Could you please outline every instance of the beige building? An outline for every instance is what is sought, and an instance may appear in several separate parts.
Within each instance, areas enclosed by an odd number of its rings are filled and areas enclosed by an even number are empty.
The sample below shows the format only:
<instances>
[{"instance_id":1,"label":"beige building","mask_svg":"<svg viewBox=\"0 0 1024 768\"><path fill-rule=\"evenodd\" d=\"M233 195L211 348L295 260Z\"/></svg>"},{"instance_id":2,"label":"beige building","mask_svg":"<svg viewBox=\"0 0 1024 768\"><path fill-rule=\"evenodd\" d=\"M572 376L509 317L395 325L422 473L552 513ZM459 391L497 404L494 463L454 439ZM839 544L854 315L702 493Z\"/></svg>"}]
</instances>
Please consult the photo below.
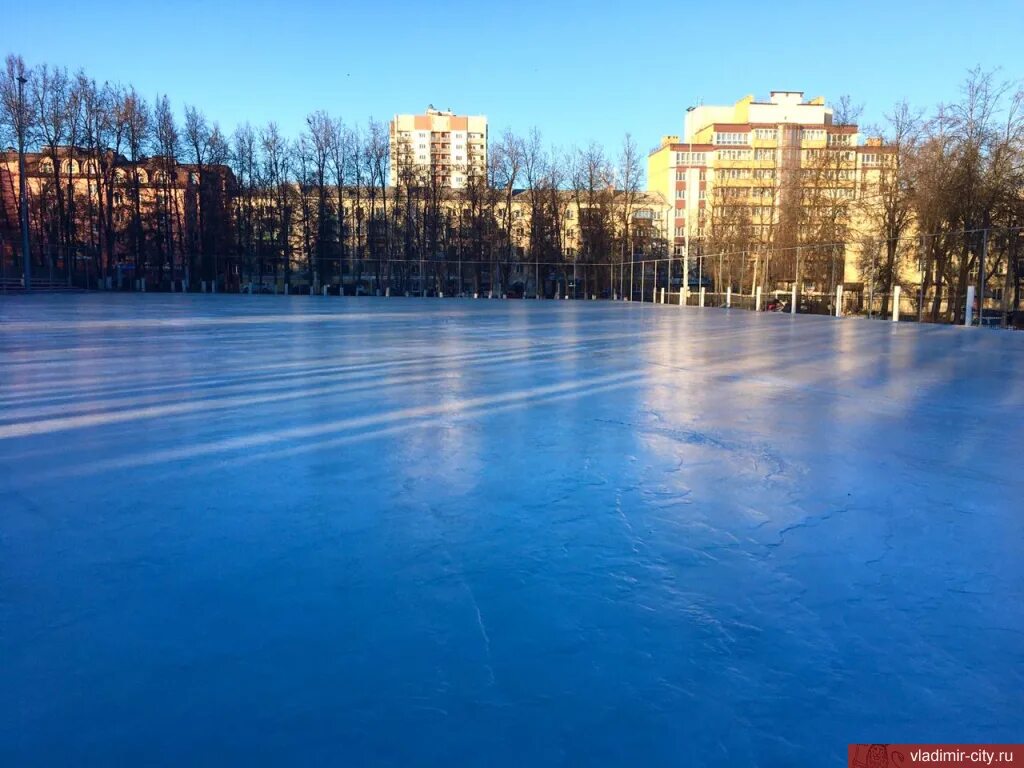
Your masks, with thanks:
<instances>
[{"instance_id":1,"label":"beige building","mask_svg":"<svg viewBox=\"0 0 1024 768\"><path fill-rule=\"evenodd\" d=\"M558 249L567 262L582 260L601 261L629 261L632 256L638 259L665 258L666 228L672 209L663 195L655 192L638 192L630 195L618 189L599 189L592 200L586 193L581 195L569 190L559 190L554 196L555 210L547 200L543 212L555 229L554 236ZM522 190L513 193L511 214L511 237L517 257L529 260L533 203L531 190ZM499 222L504 221L504 208L500 203L496 215ZM540 193L548 199L552 195L548 190Z\"/></svg>"},{"instance_id":2,"label":"beige building","mask_svg":"<svg viewBox=\"0 0 1024 768\"><path fill-rule=\"evenodd\" d=\"M404 173L420 181L431 180L443 187L458 189L466 186L470 176L486 179L488 139L487 117L483 116L459 116L450 111L442 111L429 106L425 114L417 115L410 114L396 115L390 123L390 143L391 155L390 184L397 187Z\"/></svg>"}]
</instances>

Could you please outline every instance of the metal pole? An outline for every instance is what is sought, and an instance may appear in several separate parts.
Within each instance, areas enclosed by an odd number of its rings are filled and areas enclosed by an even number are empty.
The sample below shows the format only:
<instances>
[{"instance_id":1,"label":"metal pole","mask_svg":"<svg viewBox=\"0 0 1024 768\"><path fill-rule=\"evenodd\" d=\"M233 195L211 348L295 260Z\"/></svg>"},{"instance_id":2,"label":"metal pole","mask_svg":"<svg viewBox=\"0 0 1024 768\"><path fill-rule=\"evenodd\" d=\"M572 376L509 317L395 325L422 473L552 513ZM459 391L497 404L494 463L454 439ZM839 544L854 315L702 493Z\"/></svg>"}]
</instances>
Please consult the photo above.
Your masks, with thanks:
<instances>
[{"instance_id":1,"label":"metal pole","mask_svg":"<svg viewBox=\"0 0 1024 768\"><path fill-rule=\"evenodd\" d=\"M720 251L719 258L719 269L716 286L714 286L719 295L721 294L722 275L723 269L723 256Z\"/></svg>"},{"instance_id":2,"label":"metal pole","mask_svg":"<svg viewBox=\"0 0 1024 768\"><path fill-rule=\"evenodd\" d=\"M663 297L662 303L665 303L670 300L671 284L672 260L671 255L668 255L666 259L665 295Z\"/></svg>"},{"instance_id":3,"label":"metal pole","mask_svg":"<svg viewBox=\"0 0 1024 768\"><path fill-rule=\"evenodd\" d=\"M703 254L703 250L702 246L698 246L698 284L700 289L703 289L703 261L704 259Z\"/></svg>"},{"instance_id":4,"label":"metal pole","mask_svg":"<svg viewBox=\"0 0 1024 768\"><path fill-rule=\"evenodd\" d=\"M684 204L684 248L683 271L681 283L681 290L682 296L680 304L685 306L688 295L689 285L689 210L688 199Z\"/></svg>"},{"instance_id":5,"label":"metal pole","mask_svg":"<svg viewBox=\"0 0 1024 768\"><path fill-rule=\"evenodd\" d=\"M919 257L919 270L918 309L918 323L923 322L924 283L924 270L925 248L925 235L922 235L920 240Z\"/></svg>"},{"instance_id":6,"label":"metal pole","mask_svg":"<svg viewBox=\"0 0 1024 768\"><path fill-rule=\"evenodd\" d=\"M873 251L873 259L871 273L871 277L869 285L869 310L868 315L869 319L873 317L873 295L875 276L877 265L878 246L876 245Z\"/></svg>"},{"instance_id":7,"label":"metal pole","mask_svg":"<svg viewBox=\"0 0 1024 768\"><path fill-rule=\"evenodd\" d=\"M790 314L796 314L797 306L797 300L799 277L800 246L797 246L795 256L795 268L794 281L792 290Z\"/></svg>"},{"instance_id":8,"label":"metal pole","mask_svg":"<svg viewBox=\"0 0 1024 768\"><path fill-rule=\"evenodd\" d=\"M19 75L17 79L18 85L18 132L20 207L20 220L22 239L24 287L26 292L31 290L31 269L29 245L29 228L27 186L25 155L25 121L24 86L27 81L23 75Z\"/></svg>"},{"instance_id":9,"label":"metal pole","mask_svg":"<svg viewBox=\"0 0 1024 768\"><path fill-rule=\"evenodd\" d=\"M979 262L978 288L977 292L978 302L978 325L982 325L984 313L984 307L986 288L986 278L985 273L987 252L988 230L986 229L982 231L982 245Z\"/></svg>"},{"instance_id":10,"label":"metal pole","mask_svg":"<svg viewBox=\"0 0 1024 768\"><path fill-rule=\"evenodd\" d=\"M629 300L632 301L634 281L635 250L635 246L631 240L631 262L630 277L631 281L630 288L630 296Z\"/></svg>"}]
</instances>

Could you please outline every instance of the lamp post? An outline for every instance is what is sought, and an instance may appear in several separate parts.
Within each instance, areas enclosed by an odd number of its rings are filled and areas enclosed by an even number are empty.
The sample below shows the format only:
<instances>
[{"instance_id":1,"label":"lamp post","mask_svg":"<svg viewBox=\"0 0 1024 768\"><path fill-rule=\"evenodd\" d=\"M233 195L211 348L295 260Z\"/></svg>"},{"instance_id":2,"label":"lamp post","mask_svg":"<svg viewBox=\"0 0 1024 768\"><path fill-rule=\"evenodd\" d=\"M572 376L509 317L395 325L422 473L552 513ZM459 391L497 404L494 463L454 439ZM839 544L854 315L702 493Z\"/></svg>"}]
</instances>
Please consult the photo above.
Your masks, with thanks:
<instances>
[{"instance_id":1,"label":"lamp post","mask_svg":"<svg viewBox=\"0 0 1024 768\"><path fill-rule=\"evenodd\" d=\"M17 126L18 134L20 209L20 224L22 237L23 269L24 287L26 291L31 291L31 269L29 247L27 184L25 157L25 136L26 128L25 123L24 86L27 81L23 75L19 75L17 79L18 85L18 117Z\"/></svg>"},{"instance_id":2,"label":"lamp post","mask_svg":"<svg viewBox=\"0 0 1024 768\"><path fill-rule=\"evenodd\" d=\"M684 130L687 138L686 169L684 173L684 253L682 275L680 290L681 294L680 301L681 307L686 305L689 291L690 239L690 225L689 220L690 200L690 170L696 165L693 161L693 134L690 123L691 113L697 108L692 105L686 108L687 115L684 119ZM698 182L696 186L697 192L697 203L699 207L700 191L700 171L698 166L697 176Z\"/></svg>"}]
</instances>

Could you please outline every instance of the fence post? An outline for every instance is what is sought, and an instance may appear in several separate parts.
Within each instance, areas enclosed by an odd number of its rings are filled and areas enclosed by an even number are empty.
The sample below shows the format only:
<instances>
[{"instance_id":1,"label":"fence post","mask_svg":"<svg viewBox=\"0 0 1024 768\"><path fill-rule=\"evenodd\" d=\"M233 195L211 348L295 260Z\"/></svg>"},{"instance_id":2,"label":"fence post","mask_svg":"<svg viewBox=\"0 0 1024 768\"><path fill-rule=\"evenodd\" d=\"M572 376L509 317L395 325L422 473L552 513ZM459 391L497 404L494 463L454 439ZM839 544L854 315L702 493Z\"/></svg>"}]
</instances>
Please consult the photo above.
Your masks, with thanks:
<instances>
[{"instance_id":1,"label":"fence post","mask_svg":"<svg viewBox=\"0 0 1024 768\"><path fill-rule=\"evenodd\" d=\"M661 295L660 302L661 304L665 304L665 288L663 287L659 290L661 290Z\"/></svg>"},{"instance_id":2,"label":"fence post","mask_svg":"<svg viewBox=\"0 0 1024 768\"><path fill-rule=\"evenodd\" d=\"M893 297L892 320L894 322L899 322L899 310L901 290L901 286L897 285L893 289Z\"/></svg>"},{"instance_id":3,"label":"fence post","mask_svg":"<svg viewBox=\"0 0 1024 768\"><path fill-rule=\"evenodd\" d=\"M796 314L797 304L797 288L795 282L791 291L791 303L790 314Z\"/></svg>"},{"instance_id":4,"label":"fence post","mask_svg":"<svg viewBox=\"0 0 1024 768\"><path fill-rule=\"evenodd\" d=\"M761 311L761 307L762 287L757 285L755 293L755 311Z\"/></svg>"},{"instance_id":5,"label":"fence post","mask_svg":"<svg viewBox=\"0 0 1024 768\"><path fill-rule=\"evenodd\" d=\"M731 308L731 285L727 287L726 296L726 308Z\"/></svg>"},{"instance_id":6,"label":"fence post","mask_svg":"<svg viewBox=\"0 0 1024 768\"><path fill-rule=\"evenodd\" d=\"M704 308L705 304L705 290L706 292L705 286L701 286L699 296L699 306Z\"/></svg>"},{"instance_id":7,"label":"fence post","mask_svg":"<svg viewBox=\"0 0 1024 768\"><path fill-rule=\"evenodd\" d=\"M843 305L843 284L836 285L835 317L842 317Z\"/></svg>"},{"instance_id":8,"label":"fence post","mask_svg":"<svg viewBox=\"0 0 1024 768\"><path fill-rule=\"evenodd\" d=\"M970 327L973 323L973 309L976 287L970 284L967 289L964 325Z\"/></svg>"}]
</instances>

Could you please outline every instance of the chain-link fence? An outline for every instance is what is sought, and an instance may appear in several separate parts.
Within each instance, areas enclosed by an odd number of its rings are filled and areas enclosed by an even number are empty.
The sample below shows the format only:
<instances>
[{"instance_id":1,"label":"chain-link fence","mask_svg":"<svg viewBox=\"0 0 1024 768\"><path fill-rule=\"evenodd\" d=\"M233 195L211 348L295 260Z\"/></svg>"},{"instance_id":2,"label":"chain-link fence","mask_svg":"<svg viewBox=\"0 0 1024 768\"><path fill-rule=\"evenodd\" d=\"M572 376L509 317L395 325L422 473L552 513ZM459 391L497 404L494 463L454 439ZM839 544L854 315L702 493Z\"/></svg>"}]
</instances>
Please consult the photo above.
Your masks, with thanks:
<instances>
[{"instance_id":1,"label":"chain-link fence","mask_svg":"<svg viewBox=\"0 0 1024 768\"><path fill-rule=\"evenodd\" d=\"M615 261L527 261L518 253L482 261L443 254L434 258L406 259L263 260L236 256L195 257L176 264L137 267L124 261L93 275L86 287L101 290L357 296L394 296L582 300L605 300L756 311L766 311L1019 328L1024 326L1024 254L1020 228L952 231L898 238L709 254L648 258L636 253ZM5 291L22 288L13 256L4 260L0 284ZM32 284L36 289L59 287L61 265L55 261L54 278Z\"/></svg>"}]
</instances>

